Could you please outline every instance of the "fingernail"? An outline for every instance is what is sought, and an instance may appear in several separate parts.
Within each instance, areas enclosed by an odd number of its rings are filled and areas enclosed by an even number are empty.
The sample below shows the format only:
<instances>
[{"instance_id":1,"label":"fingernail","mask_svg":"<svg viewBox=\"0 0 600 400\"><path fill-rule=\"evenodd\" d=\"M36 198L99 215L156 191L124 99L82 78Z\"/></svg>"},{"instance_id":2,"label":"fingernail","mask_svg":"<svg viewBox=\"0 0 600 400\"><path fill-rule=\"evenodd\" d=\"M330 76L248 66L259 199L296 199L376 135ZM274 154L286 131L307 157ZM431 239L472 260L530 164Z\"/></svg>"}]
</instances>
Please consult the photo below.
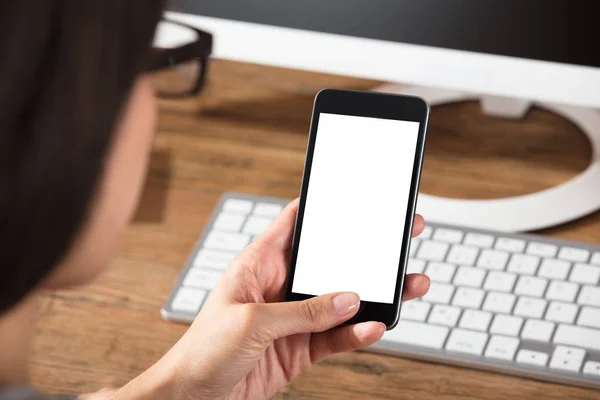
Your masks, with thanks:
<instances>
[{"instance_id":1,"label":"fingernail","mask_svg":"<svg viewBox=\"0 0 600 400\"><path fill-rule=\"evenodd\" d=\"M337 315L342 315L346 314L358 306L360 299L356 293L348 292L346 293L342 293L338 295L333 298L333 303L335 311Z\"/></svg>"}]
</instances>

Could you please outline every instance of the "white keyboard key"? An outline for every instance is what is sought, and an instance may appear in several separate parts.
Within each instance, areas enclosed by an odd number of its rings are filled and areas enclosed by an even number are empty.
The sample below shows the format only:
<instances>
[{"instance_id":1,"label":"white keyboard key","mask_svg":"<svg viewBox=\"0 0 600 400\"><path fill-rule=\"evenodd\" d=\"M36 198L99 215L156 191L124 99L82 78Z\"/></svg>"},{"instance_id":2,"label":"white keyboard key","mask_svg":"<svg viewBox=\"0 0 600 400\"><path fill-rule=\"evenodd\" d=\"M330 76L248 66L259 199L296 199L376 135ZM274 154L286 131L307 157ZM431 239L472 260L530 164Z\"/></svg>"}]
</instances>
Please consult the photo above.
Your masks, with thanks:
<instances>
[{"instance_id":1,"label":"white keyboard key","mask_svg":"<svg viewBox=\"0 0 600 400\"><path fill-rule=\"evenodd\" d=\"M490 340L487 346L485 353L485 357L498 359L510 361L513 360L515 354L520 342L517 338L503 336L499 336L493 335Z\"/></svg>"},{"instance_id":2,"label":"white keyboard key","mask_svg":"<svg viewBox=\"0 0 600 400\"><path fill-rule=\"evenodd\" d=\"M211 270L207 269L191 268L183 282L184 286L189 287L193 287L202 289L211 290L216 286L220 279L223 273L222 271Z\"/></svg>"},{"instance_id":3,"label":"white keyboard key","mask_svg":"<svg viewBox=\"0 0 600 400\"><path fill-rule=\"evenodd\" d=\"M551 322L543 321L535 319L527 319L521 333L521 338L527 340L531 340L545 342L549 342L552 336L554 330L555 324Z\"/></svg>"},{"instance_id":4,"label":"white keyboard key","mask_svg":"<svg viewBox=\"0 0 600 400\"><path fill-rule=\"evenodd\" d=\"M511 292L517 277L516 274L498 271L490 271L488 274L484 284L484 289L490 291Z\"/></svg>"},{"instance_id":5,"label":"white keyboard key","mask_svg":"<svg viewBox=\"0 0 600 400\"><path fill-rule=\"evenodd\" d=\"M446 243L438 242L425 241L421 243L419 250L417 258L425 260L434 261L443 261L450 246Z\"/></svg>"},{"instance_id":6,"label":"white keyboard key","mask_svg":"<svg viewBox=\"0 0 600 400\"><path fill-rule=\"evenodd\" d=\"M546 289L548 283L548 279L529 276L521 276L518 281L514 291L514 293L518 295L522 295L534 297L542 297Z\"/></svg>"},{"instance_id":7,"label":"white keyboard key","mask_svg":"<svg viewBox=\"0 0 600 400\"><path fill-rule=\"evenodd\" d=\"M525 240L518 239L500 237L496 241L494 248L498 250L506 251L514 253L519 253L524 251L526 244Z\"/></svg>"},{"instance_id":8,"label":"white keyboard key","mask_svg":"<svg viewBox=\"0 0 600 400\"><path fill-rule=\"evenodd\" d=\"M493 334L497 334L511 336L518 336L522 326L523 322L523 318L515 316L509 315L505 315L498 314L494 318L490 331Z\"/></svg>"},{"instance_id":9,"label":"white keyboard key","mask_svg":"<svg viewBox=\"0 0 600 400\"><path fill-rule=\"evenodd\" d=\"M583 369L583 373L587 375L592 375L598 377L600 377L600 362L589 361L587 362L586 362Z\"/></svg>"},{"instance_id":10,"label":"white keyboard key","mask_svg":"<svg viewBox=\"0 0 600 400\"><path fill-rule=\"evenodd\" d=\"M199 310L207 295L207 291L200 289L198 289L183 287L179 289L172 303L172 309L176 311L184 312L189 313L197 313Z\"/></svg>"},{"instance_id":11,"label":"white keyboard key","mask_svg":"<svg viewBox=\"0 0 600 400\"><path fill-rule=\"evenodd\" d=\"M477 248L468 246L458 245L453 245L448 255L446 260L447 262L459 265L466 265L470 266L474 265L478 255L479 251Z\"/></svg>"},{"instance_id":12,"label":"white keyboard key","mask_svg":"<svg viewBox=\"0 0 600 400\"><path fill-rule=\"evenodd\" d=\"M449 332L449 327L431 325L419 322L400 320L394 329L384 333L383 340L404 344L425 347L435 349L442 349L444 343Z\"/></svg>"},{"instance_id":13,"label":"white keyboard key","mask_svg":"<svg viewBox=\"0 0 600 400\"><path fill-rule=\"evenodd\" d=\"M411 258L410 258L408 262L407 273L422 273L425 269L426 262L422 260Z\"/></svg>"},{"instance_id":14,"label":"white keyboard key","mask_svg":"<svg viewBox=\"0 0 600 400\"><path fill-rule=\"evenodd\" d=\"M442 228L438 228L435 232L433 236L433 240L452 243L461 243L464 234L460 231L451 229Z\"/></svg>"},{"instance_id":15,"label":"white keyboard key","mask_svg":"<svg viewBox=\"0 0 600 400\"><path fill-rule=\"evenodd\" d=\"M248 220L244 226L243 232L248 234L255 235L260 235L269 227L273 220L270 218L255 216L251 216Z\"/></svg>"},{"instance_id":16,"label":"white keyboard key","mask_svg":"<svg viewBox=\"0 0 600 400\"><path fill-rule=\"evenodd\" d=\"M548 354L541 352L534 351L522 349L519 352L516 359L517 363L526 364L537 366L542 366L542 367L546 366L548 359Z\"/></svg>"},{"instance_id":17,"label":"white keyboard key","mask_svg":"<svg viewBox=\"0 0 600 400\"><path fill-rule=\"evenodd\" d=\"M453 352L457 352L475 355L481 355L482 353L488 338L488 334L482 332L478 332L461 329L454 329L451 333L446 346L446 350Z\"/></svg>"},{"instance_id":18,"label":"white keyboard key","mask_svg":"<svg viewBox=\"0 0 600 400\"><path fill-rule=\"evenodd\" d=\"M530 242L525 251L529 254L550 258L554 258L558 250L557 246L550 244L542 243Z\"/></svg>"},{"instance_id":19,"label":"white keyboard key","mask_svg":"<svg viewBox=\"0 0 600 400\"><path fill-rule=\"evenodd\" d=\"M218 250L235 251L239 252L244 249L250 242L251 237L249 235L237 233L229 233L216 231L212 230L207 236L204 242L204 247Z\"/></svg>"},{"instance_id":20,"label":"white keyboard key","mask_svg":"<svg viewBox=\"0 0 600 400\"><path fill-rule=\"evenodd\" d=\"M590 263L592 264L599 265L600 265L600 252L597 252L592 255Z\"/></svg>"},{"instance_id":21,"label":"white keyboard key","mask_svg":"<svg viewBox=\"0 0 600 400\"><path fill-rule=\"evenodd\" d=\"M490 235L484 234L472 233L468 233L465 238L464 243L465 245L474 246L480 248L491 248L494 242L494 237Z\"/></svg>"},{"instance_id":22,"label":"white keyboard key","mask_svg":"<svg viewBox=\"0 0 600 400\"><path fill-rule=\"evenodd\" d=\"M526 297L519 297L514 311L514 315L520 316L539 319L543 316L547 303L545 300L536 298Z\"/></svg>"},{"instance_id":23,"label":"white keyboard key","mask_svg":"<svg viewBox=\"0 0 600 400\"><path fill-rule=\"evenodd\" d=\"M590 307L582 307L582 308L577 321L577 325L585 326L595 328L600 328L600 308Z\"/></svg>"},{"instance_id":24,"label":"white keyboard key","mask_svg":"<svg viewBox=\"0 0 600 400\"><path fill-rule=\"evenodd\" d=\"M258 215L274 218L278 216L281 212L283 208L280 204L266 203L258 203L254 209L253 214Z\"/></svg>"},{"instance_id":25,"label":"white keyboard key","mask_svg":"<svg viewBox=\"0 0 600 400\"><path fill-rule=\"evenodd\" d=\"M550 368L553 369L563 370L565 371L577 373L580 369L585 355L585 351L581 349L564 346L557 346L554 351L550 364Z\"/></svg>"},{"instance_id":26,"label":"white keyboard key","mask_svg":"<svg viewBox=\"0 0 600 400\"><path fill-rule=\"evenodd\" d=\"M435 282L431 282L430 288L428 292L422 299L424 301L434 303L449 304L453 293L454 293L454 286L447 284Z\"/></svg>"},{"instance_id":27,"label":"white keyboard key","mask_svg":"<svg viewBox=\"0 0 600 400\"><path fill-rule=\"evenodd\" d=\"M551 281L550 283L545 297L550 300L555 300L567 302L573 302L579 289L579 285L574 283L569 282L557 281Z\"/></svg>"},{"instance_id":28,"label":"white keyboard key","mask_svg":"<svg viewBox=\"0 0 600 400\"><path fill-rule=\"evenodd\" d=\"M482 250L476 266L488 269L503 270L505 267L509 257L509 253L501 251L493 250L487 250Z\"/></svg>"},{"instance_id":29,"label":"white keyboard key","mask_svg":"<svg viewBox=\"0 0 600 400\"><path fill-rule=\"evenodd\" d=\"M456 269L456 266L451 264L436 262L430 262L427 267L425 274L433 281L448 283L450 283Z\"/></svg>"},{"instance_id":30,"label":"white keyboard key","mask_svg":"<svg viewBox=\"0 0 600 400\"><path fill-rule=\"evenodd\" d=\"M600 330L585 327L561 324L559 324L553 339L553 343L580 347L598 351L600 351Z\"/></svg>"},{"instance_id":31,"label":"white keyboard key","mask_svg":"<svg viewBox=\"0 0 600 400\"><path fill-rule=\"evenodd\" d=\"M413 257L416 255L418 248L420 244L420 240L415 238L412 238L410 242L409 253L409 257Z\"/></svg>"},{"instance_id":32,"label":"white keyboard key","mask_svg":"<svg viewBox=\"0 0 600 400\"><path fill-rule=\"evenodd\" d=\"M484 310L496 313L510 314L513 308L514 304L516 300L516 296L512 294L508 293L492 292L488 292L484 303L482 308Z\"/></svg>"},{"instance_id":33,"label":"white keyboard key","mask_svg":"<svg viewBox=\"0 0 600 400\"><path fill-rule=\"evenodd\" d=\"M208 249L201 249L198 253L193 263L193 267L204 268L211 268L216 269L225 270L238 253Z\"/></svg>"},{"instance_id":34,"label":"white keyboard key","mask_svg":"<svg viewBox=\"0 0 600 400\"><path fill-rule=\"evenodd\" d=\"M419 321L425 321L429 312L431 305L422 301L410 301L402 303L400 318L405 319Z\"/></svg>"},{"instance_id":35,"label":"white keyboard key","mask_svg":"<svg viewBox=\"0 0 600 400\"><path fill-rule=\"evenodd\" d=\"M600 287L587 286L583 286L579 295L577 302L581 305L586 305L600 307Z\"/></svg>"},{"instance_id":36,"label":"white keyboard key","mask_svg":"<svg viewBox=\"0 0 600 400\"><path fill-rule=\"evenodd\" d=\"M570 276L569 279L572 282L580 283L584 284L597 285L600 278L600 267L584 264L575 264Z\"/></svg>"},{"instance_id":37,"label":"white keyboard key","mask_svg":"<svg viewBox=\"0 0 600 400\"><path fill-rule=\"evenodd\" d=\"M223 210L228 211L234 213L249 214L253 206L253 202L248 200L236 199L227 199L223 206Z\"/></svg>"},{"instance_id":38,"label":"white keyboard key","mask_svg":"<svg viewBox=\"0 0 600 400\"><path fill-rule=\"evenodd\" d=\"M576 248L568 247L562 247L558 254L558 258L561 259L576 262L586 263L589 259L590 253L588 250Z\"/></svg>"},{"instance_id":39,"label":"white keyboard key","mask_svg":"<svg viewBox=\"0 0 600 400\"><path fill-rule=\"evenodd\" d=\"M433 308L429 317L428 322L431 324L443 325L452 327L456 327L461 312L461 308L446 305L436 304Z\"/></svg>"},{"instance_id":40,"label":"white keyboard key","mask_svg":"<svg viewBox=\"0 0 600 400\"><path fill-rule=\"evenodd\" d=\"M216 219L213 225L215 229L225 231L239 232L240 231L245 219L245 216L240 214L232 214L224 212L221 212Z\"/></svg>"},{"instance_id":41,"label":"white keyboard key","mask_svg":"<svg viewBox=\"0 0 600 400\"><path fill-rule=\"evenodd\" d=\"M538 276L547 278L551 279L562 280L566 280L569 273L571 267L571 263L567 261L562 260L550 259L544 259L538 272Z\"/></svg>"},{"instance_id":42,"label":"white keyboard key","mask_svg":"<svg viewBox=\"0 0 600 400\"><path fill-rule=\"evenodd\" d=\"M492 314L486 311L474 310L470 309L466 309L463 313L459 325L461 328L474 330L481 331L487 331L492 318Z\"/></svg>"},{"instance_id":43,"label":"white keyboard key","mask_svg":"<svg viewBox=\"0 0 600 400\"><path fill-rule=\"evenodd\" d=\"M524 254L513 254L507 268L508 271L524 275L534 275L540 262L540 257L536 256Z\"/></svg>"},{"instance_id":44,"label":"white keyboard key","mask_svg":"<svg viewBox=\"0 0 600 400\"><path fill-rule=\"evenodd\" d=\"M473 267L462 266L458 268L458 270L453 280L454 285L459 286L466 286L480 288L482 285L486 272L485 270Z\"/></svg>"},{"instance_id":45,"label":"white keyboard key","mask_svg":"<svg viewBox=\"0 0 600 400\"><path fill-rule=\"evenodd\" d=\"M579 308L577 305L570 303L556 302L554 301L549 304L545 317L545 320L555 322L571 324L574 322Z\"/></svg>"},{"instance_id":46,"label":"white keyboard key","mask_svg":"<svg viewBox=\"0 0 600 400\"><path fill-rule=\"evenodd\" d=\"M432 235L433 231L433 229L429 226L425 226L425 227L423 231L418 237L423 240L426 239L430 239Z\"/></svg>"},{"instance_id":47,"label":"white keyboard key","mask_svg":"<svg viewBox=\"0 0 600 400\"><path fill-rule=\"evenodd\" d=\"M453 299L452 304L459 307L468 308L472 308L477 309L481 306L485 293L483 290L463 287L459 287L456 291L456 293Z\"/></svg>"}]
</instances>

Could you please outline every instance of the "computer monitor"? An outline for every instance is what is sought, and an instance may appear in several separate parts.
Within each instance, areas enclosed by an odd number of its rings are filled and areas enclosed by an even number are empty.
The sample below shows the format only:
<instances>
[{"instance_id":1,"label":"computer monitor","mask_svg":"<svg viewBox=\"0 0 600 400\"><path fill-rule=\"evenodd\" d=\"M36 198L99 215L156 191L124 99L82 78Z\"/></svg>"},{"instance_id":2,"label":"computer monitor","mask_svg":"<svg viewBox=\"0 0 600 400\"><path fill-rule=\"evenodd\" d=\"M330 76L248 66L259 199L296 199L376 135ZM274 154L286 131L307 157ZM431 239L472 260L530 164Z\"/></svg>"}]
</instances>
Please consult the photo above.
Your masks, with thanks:
<instances>
[{"instance_id":1,"label":"computer monitor","mask_svg":"<svg viewBox=\"0 0 600 400\"><path fill-rule=\"evenodd\" d=\"M214 34L214 57L277 66L368 78L389 82L415 85L415 89L400 89L408 93L421 94L433 104L483 95L484 110L490 113L516 117L523 115L531 104L547 104L551 110L574 120L590 136L595 160L588 170L571 182L531 195L489 201L444 199L425 195L420 195L419 210L435 221L510 231L527 231L553 225L579 217L600 208L600 163L596 156L600 151L600 79L600 29L597 2L590 0L405 0L311 0L294 1L273 0L175 0L170 3L167 17L200 27ZM540 204L550 204L551 212L544 212Z\"/></svg>"},{"instance_id":2,"label":"computer monitor","mask_svg":"<svg viewBox=\"0 0 600 400\"><path fill-rule=\"evenodd\" d=\"M598 19L598 5L596 1L546 0L306 0L299 1L265 0L175 0L170 4L171 16L201 26L215 35L214 57L369 78L393 82L403 82L534 100L574 104L600 108L600 26Z\"/></svg>"}]
</instances>

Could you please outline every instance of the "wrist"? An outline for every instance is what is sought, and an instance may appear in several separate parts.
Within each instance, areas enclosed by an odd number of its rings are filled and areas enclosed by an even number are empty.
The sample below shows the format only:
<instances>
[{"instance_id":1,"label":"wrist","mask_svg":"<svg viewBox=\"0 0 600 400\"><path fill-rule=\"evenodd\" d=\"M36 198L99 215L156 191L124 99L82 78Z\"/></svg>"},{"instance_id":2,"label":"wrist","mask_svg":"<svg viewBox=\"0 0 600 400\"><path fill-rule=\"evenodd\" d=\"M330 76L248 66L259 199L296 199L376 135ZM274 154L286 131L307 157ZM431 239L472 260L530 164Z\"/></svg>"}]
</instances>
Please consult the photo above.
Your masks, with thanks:
<instances>
[{"instance_id":1,"label":"wrist","mask_svg":"<svg viewBox=\"0 0 600 400\"><path fill-rule=\"evenodd\" d=\"M109 395L108 400L155 400L188 400L178 368L180 364L176 362L172 358L172 354L168 353L154 365L110 396Z\"/></svg>"}]
</instances>

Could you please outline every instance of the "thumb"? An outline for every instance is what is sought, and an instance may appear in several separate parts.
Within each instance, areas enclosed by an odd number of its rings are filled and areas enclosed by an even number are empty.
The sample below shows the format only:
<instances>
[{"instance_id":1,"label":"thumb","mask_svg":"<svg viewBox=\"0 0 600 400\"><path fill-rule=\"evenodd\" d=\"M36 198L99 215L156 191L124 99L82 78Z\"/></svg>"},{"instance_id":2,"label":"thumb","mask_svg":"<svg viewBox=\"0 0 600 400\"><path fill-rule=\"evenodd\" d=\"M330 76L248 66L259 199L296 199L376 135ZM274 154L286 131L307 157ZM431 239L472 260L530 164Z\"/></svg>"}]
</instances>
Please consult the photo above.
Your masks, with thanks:
<instances>
[{"instance_id":1,"label":"thumb","mask_svg":"<svg viewBox=\"0 0 600 400\"><path fill-rule=\"evenodd\" d=\"M319 296L303 301L261 304L261 324L272 336L272 340L300 333L322 332L332 328L346 321L355 315L359 308L360 298L355 292L342 292Z\"/></svg>"}]
</instances>

